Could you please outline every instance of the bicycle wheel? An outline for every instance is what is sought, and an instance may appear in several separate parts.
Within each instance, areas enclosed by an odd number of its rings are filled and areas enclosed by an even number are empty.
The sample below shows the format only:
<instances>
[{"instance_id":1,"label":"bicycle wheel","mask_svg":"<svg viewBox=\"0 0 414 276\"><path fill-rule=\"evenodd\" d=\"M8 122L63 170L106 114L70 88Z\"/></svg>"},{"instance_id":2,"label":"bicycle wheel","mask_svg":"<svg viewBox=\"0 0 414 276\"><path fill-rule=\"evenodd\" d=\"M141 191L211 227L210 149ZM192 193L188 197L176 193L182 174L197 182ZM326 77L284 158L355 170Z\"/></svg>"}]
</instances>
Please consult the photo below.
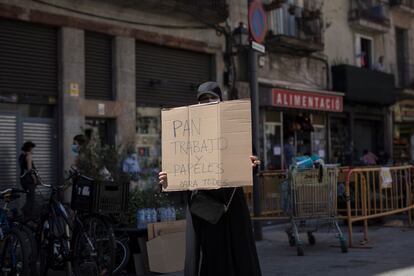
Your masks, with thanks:
<instances>
[{"instance_id":1,"label":"bicycle wheel","mask_svg":"<svg viewBox=\"0 0 414 276\"><path fill-rule=\"evenodd\" d=\"M1 252L2 254L2 275L30 275L30 260L28 255L29 251L28 246L30 242L24 234L16 229L11 229L6 235Z\"/></svg>"},{"instance_id":2,"label":"bicycle wheel","mask_svg":"<svg viewBox=\"0 0 414 276\"><path fill-rule=\"evenodd\" d=\"M81 230L87 234L82 238L83 242L91 242L94 248L95 260L100 275L105 274L111 274L113 270L114 266L115 256L115 249L116 245L113 230L110 224L102 217L98 215L91 215L84 218L82 222L84 228ZM77 244L78 248L83 244ZM87 241L89 237L90 241Z\"/></svg>"},{"instance_id":3,"label":"bicycle wheel","mask_svg":"<svg viewBox=\"0 0 414 276\"><path fill-rule=\"evenodd\" d=\"M122 271L128 263L129 262L130 254L129 248L127 242L116 238L115 243L116 241L115 263L114 267L113 274L116 274L122 272Z\"/></svg>"},{"instance_id":4,"label":"bicycle wheel","mask_svg":"<svg viewBox=\"0 0 414 276\"><path fill-rule=\"evenodd\" d=\"M86 231L81 230L76 232L75 241L72 261L74 276L92 276L109 275L104 271L100 272L97 260L97 255L94 243Z\"/></svg>"},{"instance_id":5,"label":"bicycle wheel","mask_svg":"<svg viewBox=\"0 0 414 276\"><path fill-rule=\"evenodd\" d=\"M28 248L28 254L30 262L30 267L31 271L35 271L37 258L38 256L38 251L35 231L31 230L28 226L19 223L14 226L25 235L25 239L28 243L27 250Z\"/></svg>"}]
</instances>

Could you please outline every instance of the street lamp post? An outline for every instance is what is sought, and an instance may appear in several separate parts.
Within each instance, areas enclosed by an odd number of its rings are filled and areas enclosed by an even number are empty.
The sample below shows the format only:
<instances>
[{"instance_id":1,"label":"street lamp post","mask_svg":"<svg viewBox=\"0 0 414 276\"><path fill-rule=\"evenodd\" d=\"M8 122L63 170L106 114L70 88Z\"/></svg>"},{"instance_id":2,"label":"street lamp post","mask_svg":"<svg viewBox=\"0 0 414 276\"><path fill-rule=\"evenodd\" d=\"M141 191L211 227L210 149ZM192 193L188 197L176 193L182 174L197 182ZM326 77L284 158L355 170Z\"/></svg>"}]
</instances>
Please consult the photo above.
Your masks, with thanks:
<instances>
[{"instance_id":1,"label":"street lamp post","mask_svg":"<svg viewBox=\"0 0 414 276\"><path fill-rule=\"evenodd\" d=\"M260 158L259 129L259 98L258 91L257 68L257 53L250 45L252 39L247 28L243 23L239 23L239 26L231 33L231 42L235 47L239 49L239 56L242 49L247 49L248 53L248 77L250 85L252 116L252 134L253 152ZM258 175L260 168L258 167L254 169L253 180L253 212L255 217L261 216L260 191ZM262 240L262 229L260 221L254 221L253 224L255 239L258 240ZM248 0L249 3L253 1Z\"/></svg>"}]
</instances>

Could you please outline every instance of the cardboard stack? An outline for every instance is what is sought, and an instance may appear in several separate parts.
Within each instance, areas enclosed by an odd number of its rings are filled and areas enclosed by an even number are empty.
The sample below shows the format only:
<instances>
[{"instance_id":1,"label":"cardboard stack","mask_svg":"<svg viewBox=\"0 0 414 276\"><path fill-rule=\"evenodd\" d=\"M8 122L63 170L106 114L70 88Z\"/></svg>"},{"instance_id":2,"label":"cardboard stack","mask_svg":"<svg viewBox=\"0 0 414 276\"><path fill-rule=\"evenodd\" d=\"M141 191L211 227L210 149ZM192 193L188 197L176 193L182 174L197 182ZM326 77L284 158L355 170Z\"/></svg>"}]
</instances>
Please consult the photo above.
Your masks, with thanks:
<instances>
[{"instance_id":1,"label":"cardboard stack","mask_svg":"<svg viewBox=\"0 0 414 276\"><path fill-rule=\"evenodd\" d=\"M186 220L178 220L180 221L163 222L148 224L148 237L147 248L149 267L149 271L160 273L170 273L184 270L185 252L185 238Z\"/></svg>"}]
</instances>

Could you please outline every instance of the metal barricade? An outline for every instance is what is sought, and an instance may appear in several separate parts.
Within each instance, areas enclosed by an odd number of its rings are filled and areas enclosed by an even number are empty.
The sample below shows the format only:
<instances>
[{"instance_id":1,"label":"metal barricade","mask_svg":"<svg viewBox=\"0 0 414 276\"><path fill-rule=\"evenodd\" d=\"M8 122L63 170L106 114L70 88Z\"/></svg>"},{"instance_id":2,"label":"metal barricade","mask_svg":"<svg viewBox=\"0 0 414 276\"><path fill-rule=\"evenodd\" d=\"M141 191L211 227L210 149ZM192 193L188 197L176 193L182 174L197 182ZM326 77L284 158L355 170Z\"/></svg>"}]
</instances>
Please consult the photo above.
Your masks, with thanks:
<instances>
[{"instance_id":1,"label":"metal barricade","mask_svg":"<svg viewBox=\"0 0 414 276\"><path fill-rule=\"evenodd\" d=\"M349 247L352 247L353 232L352 231L353 223L363 220L364 226L364 241L368 241L368 220L376 218L388 216L400 213L407 212L409 225L412 222L411 211L414 207L412 195L412 174L413 166L398 166L396 167L382 168L378 167L368 168L356 168L350 169L347 175L345 190L347 211L346 216L348 224L349 242Z\"/></svg>"},{"instance_id":2,"label":"metal barricade","mask_svg":"<svg viewBox=\"0 0 414 276\"><path fill-rule=\"evenodd\" d=\"M245 196L253 221L254 219L261 220L268 220L283 219L287 219L280 204L281 199L280 196L281 185L287 174L285 170L277 170L273 171L264 171L259 174L260 195L261 217L253 217L253 187L244 187Z\"/></svg>"}]
</instances>

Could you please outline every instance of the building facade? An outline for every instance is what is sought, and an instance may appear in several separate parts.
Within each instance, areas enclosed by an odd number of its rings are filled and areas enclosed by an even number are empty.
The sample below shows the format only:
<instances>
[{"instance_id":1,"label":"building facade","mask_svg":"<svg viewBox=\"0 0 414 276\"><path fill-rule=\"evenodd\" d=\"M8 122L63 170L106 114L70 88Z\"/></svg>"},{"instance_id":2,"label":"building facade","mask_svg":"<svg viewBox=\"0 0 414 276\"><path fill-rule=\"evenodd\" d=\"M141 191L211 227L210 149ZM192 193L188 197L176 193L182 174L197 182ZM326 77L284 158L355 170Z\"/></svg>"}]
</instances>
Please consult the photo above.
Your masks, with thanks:
<instances>
[{"instance_id":1,"label":"building facade","mask_svg":"<svg viewBox=\"0 0 414 276\"><path fill-rule=\"evenodd\" d=\"M394 122L395 118L392 105L398 100L402 83L405 88L410 75L409 68L410 60L409 53L412 48L412 1L367 1L353 0L351 1L325 1L324 9L326 30L325 35L326 46L325 51L331 65L332 81L332 90L345 92L344 113L332 119L331 131L332 145L336 145L331 152L332 160L350 164L359 164L361 156L364 150L372 151L384 159L388 159L396 161L400 159L399 149L393 141L398 141Z\"/></svg>"},{"instance_id":2,"label":"building facade","mask_svg":"<svg viewBox=\"0 0 414 276\"><path fill-rule=\"evenodd\" d=\"M221 0L201 1L120 1L82 1L52 0L36 1L17 0L13 1L0 1L0 124L0 149L2 169L0 173L0 184L6 186L17 186L19 171L17 160L21 144L28 139L36 144L34 160L46 183L54 183L73 162L71 147L73 136L85 129L91 129L100 136L103 143L119 147L134 143L137 148L144 182L154 183L155 171L160 170L160 118L161 108L196 103L195 91L198 85L204 81L215 80L222 84L225 67L223 60L224 37L217 34L213 26L226 22L230 25L235 25L247 16L247 2L242 5L237 1L230 3ZM229 13L229 4L233 7Z\"/></svg>"},{"instance_id":3,"label":"building facade","mask_svg":"<svg viewBox=\"0 0 414 276\"><path fill-rule=\"evenodd\" d=\"M289 139L293 137L294 154L301 155L317 154L326 161L329 157L329 121L330 115L342 112L343 106L343 93L329 90L330 79L328 58L323 54L326 44L324 38L323 7L324 1L290 1L264 1L264 7L267 12L268 34L266 40L266 54L259 57L258 65L259 69L260 111L261 129L260 127L261 151L265 170L285 169L290 161L285 153Z\"/></svg>"}]
</instances>

